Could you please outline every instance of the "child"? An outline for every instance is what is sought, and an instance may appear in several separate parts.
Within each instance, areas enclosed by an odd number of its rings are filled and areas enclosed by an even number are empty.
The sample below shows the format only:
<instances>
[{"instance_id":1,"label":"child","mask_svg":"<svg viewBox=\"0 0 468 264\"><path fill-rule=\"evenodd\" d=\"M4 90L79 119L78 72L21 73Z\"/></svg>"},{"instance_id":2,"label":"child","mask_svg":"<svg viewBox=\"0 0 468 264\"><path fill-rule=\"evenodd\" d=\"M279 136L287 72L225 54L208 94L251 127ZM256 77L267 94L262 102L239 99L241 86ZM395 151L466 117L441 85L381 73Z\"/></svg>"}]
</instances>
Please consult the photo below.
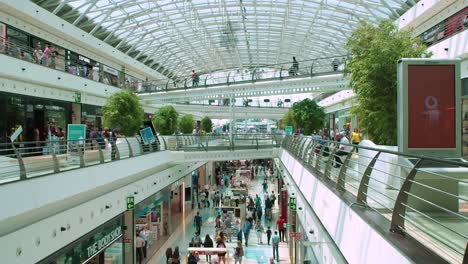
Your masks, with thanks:
<instances>
[{"instance_id":1,"label":"child","mask_svg":"<svg viewBox=\"0 0 468 264\"><path fill-rule=\"evenodd\" d=\"M267 242L269 246L270 244L270 243L272 232L270 228L270 226L268 226L267 229L266 233L267 235Z\"/></svg>"}]
</instances>

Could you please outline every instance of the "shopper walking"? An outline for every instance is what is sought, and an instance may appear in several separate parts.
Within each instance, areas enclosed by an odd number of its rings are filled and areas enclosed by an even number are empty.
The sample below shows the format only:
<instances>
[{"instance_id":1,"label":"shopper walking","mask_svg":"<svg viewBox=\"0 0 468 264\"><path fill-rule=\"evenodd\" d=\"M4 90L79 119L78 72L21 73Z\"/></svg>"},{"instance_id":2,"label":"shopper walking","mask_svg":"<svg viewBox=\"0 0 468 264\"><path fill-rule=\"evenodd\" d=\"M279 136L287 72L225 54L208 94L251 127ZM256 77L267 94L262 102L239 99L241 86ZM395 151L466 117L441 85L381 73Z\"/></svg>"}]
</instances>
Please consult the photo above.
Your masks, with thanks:
<instances>
[{"instance_id":1,"label":"shopper walking","mask_svg":"<svg viewBox=\"0 0 468 264\"><path fill-rule=\"evenodd\" d=\"M215 247L222 249L220 248L224 248L225 250L226 246L224 241L220 236L217 240L217 246ZM226 262L225 258L226 252L222 252L224 253L218 253L219 263L224 262L222 263L226 264Z\"/></svg>"},{"instance_id":2,"label":"shopper walking","mask_svg":"<svg viewBox=\"0 0 468 264\"><path fill-rule=\"evenodd\" d=\"M256 228L257 239L259 244L263 244L262 237L264 231L264 227L262 226L261 221L257 221L256 227L255 230Z\"/></svg>"},{"instance_id":3,"label":"shopper walking","mask_svg":"<svg viewBox=\"0 0 468 264\"><path fill-rule=\"evenodd\" d=\"M232 220L230 216L228 215L225 220L224 222L225 226L225 230L228 241L231 242L232 232Z\"/></svg>"},{"instance_id":4,"label":"shopper walking","mask_svg":"<svg viewBox=\"0 0 468 264\"><path fill-rule=\"evenodd\" d=\"M212 248L214 247L214 243L210 236L208 235L210 234L207 234L203 243L203 247L206 248ZM206 255L206 260L207 262L211 262L211 255L206 254L208 255Z\"/></svg>"},{"instance_id":5,"label":"shopper walking","mask_svg":"<svg viewBox=\"0 0 468 264\"><path fill-rule=\"evenodd\" d=\"M199 233L200 235L202 223L202 217L201 217L199 212L197 212L197 214L194 219L194 224L196 228L198 234Z\"/></svg>"},{"instance_id":6,"label":"shopper walking","mask_svg":"<svg viewBox=\"0 0 468 264\"><path fill-rule=\"evenodd\" d=\"M172 264L180 264L180 258L179 247L176 246L174 250L174 252L172 258Z\"/></svg>"},{"instance_id":7,"label":"shopper walking","mask_svg":"<svg viewBox=\"0 0 468 264\"><path fill-rule=\"evenodd\" d=\"M235 249L234 256L235 264L240 263L238 264L242 264L242 260L244 255L243 247L241 242L237 242L237 247Z\"/></svg>"},{"instance_id":8,"label":"shopper walking","mask_svg":"<svg viewBox=\"0 0 468 264\"><path fill-rule=\"evenodd\" d=\"M249 234L251 226L251 222L247 221L245 221L243 227L242 231L243 231L245 240L245 244L246 248L248 246L248 242Z\"/></svg>"},{"instance_id":9,"label":"shopper walking","mask_svg":"<svg viewBox=\"0 0 468 264\"><path fill-rule=\"evenodd\" d=\"M358 154L358 150L357 146L361 141L361 136L360 132L358 128L355 128L354 131L353 131L351 136L352 140L352 144L355 145L356 145L356 151Z\"/></svg>"},{"instance_id":10,"label":"shopper walking","mask_svg":"<svg viewBox=\"0 0 468 264\"><path fill-rule=\"evenodd\" d=\"M171 247L170 247L166 249L166 254L165 252L166 258L166 264L171 264L172 262L172 260L173 252Z\"/></svg>"},{"instance_id":11,"label":"shopper walking","mask_svg":"<svg viewBox=\"0 0 468 264\"><path fill-rule=\"evenodd\" d=\"M277 231L276 232L275 230L274 235L272 238L273 257L277 261L279 261L279 246L280 238Z\"/></svg>"},{"instance_id":12,"label":"shopper walking","mask_svg":"<svg viewBox=\"0 0 468 264\"><path fill-rule=\"evenodd\" d=\"M267 242L269 246L270 244L272 233L272 231L269 225L267 228L266 235L267 233Z\"/></svg>"},{"instance_id":13,"label":"shopper walking","mask_svg":"<svg viewBox=\"0 0 468 264\"><path fill-rule=\"evenodd\" d=\"M270 198L272 207L274 207L276 199L276 196L273 189L270 196Z\"/></svg>"},{"instance_id":14,"label":"shopper walking","mask_svg":"<svg viewBox=\"0 0 468 264\"><path fill-rule=\"evenodd\" d=\"M279 219L278 217L276 224L279 231L279 236L282 242L286 241L285 240L285 228L284 223L285 225L285 220L282 215Z\"/></svg>"},{"instance_id":15,"label":"shopper walking","mask_svg":"<svg viewBox=\"0 0 468 264\"><path fill-rule=\"evenodd\" d=\"M137 233L136 242L136 250L137 260L139 264L141 264L143 260L144 256L143 252L143 248L145 244L145 240L141 237L140 233Z\"/></svg>"},{"instance_id":16,"label":"shopper walking","mask_svg":"<svg viewBox=\"0 0 468 264\"><path fill-rule=\"evenodd\" d=\"M195 70L192 70L191 76L192 80L192 87L197 87L199 82L199 77L197 73L196 74Z\"/></svg>"}]
</instances>

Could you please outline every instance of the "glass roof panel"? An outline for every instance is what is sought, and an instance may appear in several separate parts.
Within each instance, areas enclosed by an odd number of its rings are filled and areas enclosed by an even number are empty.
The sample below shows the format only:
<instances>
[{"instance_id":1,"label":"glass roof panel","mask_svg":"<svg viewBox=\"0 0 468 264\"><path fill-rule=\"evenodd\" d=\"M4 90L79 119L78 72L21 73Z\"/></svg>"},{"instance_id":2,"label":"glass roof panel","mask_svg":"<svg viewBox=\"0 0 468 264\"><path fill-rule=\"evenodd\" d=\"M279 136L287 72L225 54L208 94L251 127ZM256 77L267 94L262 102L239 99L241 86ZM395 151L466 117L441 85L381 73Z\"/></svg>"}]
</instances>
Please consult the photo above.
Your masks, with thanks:
<instances>
[{"instance_id":1,"label":"glass roof panel","mask_svg":"<svg viewBox=\"0 0 468 264\"><path fill-rule=\"evenodd\" d=\"M84 16L109 33L105 40L113 45L128 47L141 56L146 55L153 65L157 64L170 73L176 73L185 75L193 69L202 72L236 68L244 68L260 64L275 64L290 61L292 56L305 60L326 56L343 55L345 42L360 20L364 20L375 23L384 18L396 19L396 10L409 8L412 2L419 1L393 0L259 0L254 1L240 0L199 0L195 1L183 0L56 0L75 10L80 16ZM70 12L55 12L64 17L70 16ZM77 17L75 25L82 26L79 22ZM39 1L40 5L48 1Z\"/></svg>"}]
</instances>

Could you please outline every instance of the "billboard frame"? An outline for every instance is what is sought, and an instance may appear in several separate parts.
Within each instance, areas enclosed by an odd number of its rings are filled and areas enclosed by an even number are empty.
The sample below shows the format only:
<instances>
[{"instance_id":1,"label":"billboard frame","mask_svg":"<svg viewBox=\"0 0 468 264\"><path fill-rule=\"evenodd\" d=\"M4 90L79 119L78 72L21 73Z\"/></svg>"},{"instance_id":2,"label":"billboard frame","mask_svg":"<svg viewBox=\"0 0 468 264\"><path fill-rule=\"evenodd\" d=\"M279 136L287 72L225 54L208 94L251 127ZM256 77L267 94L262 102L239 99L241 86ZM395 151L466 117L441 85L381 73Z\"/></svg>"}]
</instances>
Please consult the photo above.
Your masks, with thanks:
<instances>
[{"instance_id":1,"label":"billboard frame","mask_svg":"<svg viewBox=\"0 0 468 264\"><path fill-rule=\"evenodd\" d=\"M462 155L462 128L461 124L462 120L461 107L461 83L460 60L454 59L449 59L403 58L398 61L397 72L397 111L398 119L397 123L398 135L398 151L405 153L442 158L460 158ZM453 65L455 73L454 79L455 119L455 148L411 148L408 146L409 128L408 101L408 69L410 65Z\"/></svg>"}]
</instances>

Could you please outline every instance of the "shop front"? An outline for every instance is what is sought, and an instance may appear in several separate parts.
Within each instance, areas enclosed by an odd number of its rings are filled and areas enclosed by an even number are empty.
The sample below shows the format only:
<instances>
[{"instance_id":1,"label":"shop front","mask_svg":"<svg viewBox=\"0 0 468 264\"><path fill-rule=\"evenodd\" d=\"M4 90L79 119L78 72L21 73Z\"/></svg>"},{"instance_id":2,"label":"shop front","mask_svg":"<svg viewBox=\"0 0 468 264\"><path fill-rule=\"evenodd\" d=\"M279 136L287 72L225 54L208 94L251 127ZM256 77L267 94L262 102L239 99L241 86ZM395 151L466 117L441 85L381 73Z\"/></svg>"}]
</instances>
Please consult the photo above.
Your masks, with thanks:
<instances>
[{"instance_id":1,"label":"shop front","mask_svg":"<svg viewBox=\"0 0 468 264\"><path fill-rule=\"evenodd\" d=\"M106 84L118 87L119 85L120 72L117 70L111 67L104 65L102 65L102 73L101 71L102 77L102 82Z\"/></svg>"},{"instance_id":2,"label":"shop front","mask_svg":"<svg viewBox=\"0 0 468 264\"><path fill-rule=\"evenodd\" d=\"M164 236L167 236L168 232L167 228L168 224L168 220L163 214L164 206L164 202L169 199L170 194L167 192L159 192L136 205L134 212L135 234L141 234L145 239L147 256L153 255L147 253L154 253L161 244L157 241L161 241Z\"/></svg>"},{"instance_id":3,"label":"shop front","mask_svg":"<svg viewBox=\"0 0 468 264\"><path fill-rule=\"evenodd\" d=\"M102 129L102 107L100 106L88 105L82 104L81 107L81 122L82 124L86 124L89 128L98 128Z\"/></svg>"},{"instance_id":4,"label":"shop front","mask_svg":"<svg viewBox=\"0 0 468 264\"><path fill-rule=\"evenodd\" d=\"M67 102L43 98L24 96L14 94L0 93L0 111L4 118L0 119L0 141L4 143L10 142L8 138L19 126L22 126L24 131L20 136L19 141L42 141L47 139L49 132L48 126L53 126L51 133L56 133L61 129L66 132L67 124L71 123L71 103Z\"/></svg>"},{"instance_id":5,"label":"shop front","mask_svg":"<svg viewBox=\"0 0 468 264\"><path fill-rule=\"evenodd\" d=\"M95 79L96 74L99 74L99 64L95 61L82 55L69 51L68 54L67 60L68 64L68 72L72 74L91 79Z\"/></svg>"},{"instance_id":6,"label":"shop front","mask_svg":"<svg viewBox=\"0 0 468 264\"><path fill-rule=\"evenodd\" d=\"M122 236L123 232L123 219L121 215L92 231L74 242L70 244L38 263L41 264L83 264L124 264L123 260L124 256Z\"/></svg>"}]
</instances>

